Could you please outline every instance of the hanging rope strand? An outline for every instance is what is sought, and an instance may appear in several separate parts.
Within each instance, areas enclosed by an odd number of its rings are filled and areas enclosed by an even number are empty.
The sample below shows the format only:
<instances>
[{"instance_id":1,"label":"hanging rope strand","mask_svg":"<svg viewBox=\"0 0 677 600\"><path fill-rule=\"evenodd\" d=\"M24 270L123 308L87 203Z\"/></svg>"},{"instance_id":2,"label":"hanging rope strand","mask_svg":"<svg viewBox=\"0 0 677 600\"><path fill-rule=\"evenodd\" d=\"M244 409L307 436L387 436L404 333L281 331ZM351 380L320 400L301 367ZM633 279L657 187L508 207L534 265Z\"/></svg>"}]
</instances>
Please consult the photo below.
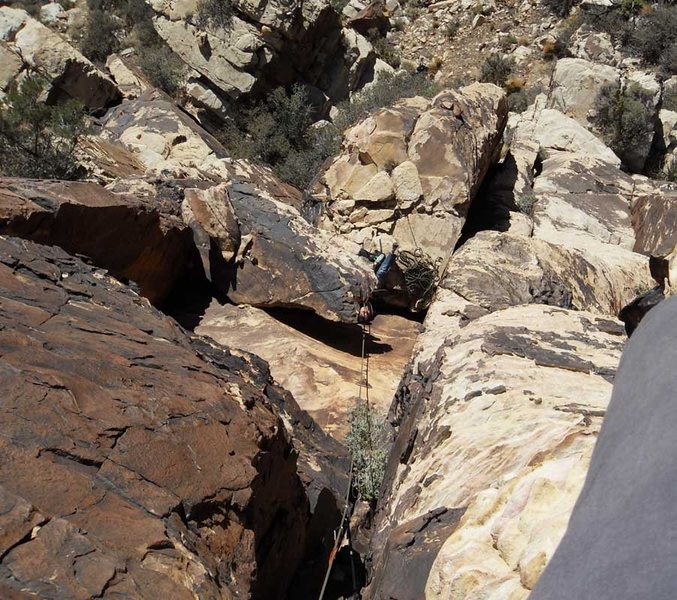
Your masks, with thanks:
<instances>
[{"instance_id":1,"label":"hanging rope strand","mask_svg":"<svg viewBox=\"0 0 677 600\"><path fill-rule=\"evenodd\" d=\"M348 512L351 505L350 498L354 479L353 474L354 462L354 458L351 453L350 471L349 469L350 476L344 500L344 507L338 531L330 554L327 568L318 600L323 600L331 573L335 558L346 534L349 525L348 520ZM369 387L368 376L368 355L366 352L366 340L368 331L370 335L370 325L362 325L361 360L360 373L360 377L358 385L358 404L362 399L362 388L364 384L367 405L369 408L369 402L368 391ZM371 432L370 435L370 445L371 443Z\"/></svg>"}]
</instances>

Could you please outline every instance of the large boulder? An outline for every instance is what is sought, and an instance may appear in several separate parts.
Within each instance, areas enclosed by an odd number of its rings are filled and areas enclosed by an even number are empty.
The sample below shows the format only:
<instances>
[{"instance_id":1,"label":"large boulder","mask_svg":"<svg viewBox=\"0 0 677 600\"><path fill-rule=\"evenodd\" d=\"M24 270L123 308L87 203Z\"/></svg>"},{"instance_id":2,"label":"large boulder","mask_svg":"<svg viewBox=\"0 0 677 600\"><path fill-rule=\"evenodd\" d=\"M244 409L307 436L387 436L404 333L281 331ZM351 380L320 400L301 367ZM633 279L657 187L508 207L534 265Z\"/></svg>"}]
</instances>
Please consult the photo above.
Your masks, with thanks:
<instances>
[{"instance_id":1,"label":"large boulder","mask_svg":"<svg viewBox=\"0 0 677 600\"><path fill-rule=\"evenodd\" d=\"M652 186L619 171L618 162L548 142L547 131L526 117L541 134L534 139L525 133L512 139L498 188L531 199L520 215L534 223L523 235L512 231L475 231L453 254L425 320L423 332L389 413L394 442L373 527L370 581L364 598L499 598L526 599L561 538L582 483L611 391L611 384L625 339L623 326L614 316L638 291L652 286L648 259L632 251L636 240L629 211L634 193ZM537 114L566 119L560 112L545 110ZM484 208L492 208L490 196Z\"/></svg>"},{"instance_id":2,"label":"large boulder","mask_svg":"<svg viewBox=\"0 0 677 600\"><path fill-rule=\"evenodd\" d=\"M264 191L250 184L234 182L228 189L228 197L239 225L241 240L230 279L218 285L226 285L229 298L235 302L264 307L290 307L310 309L326 319L351 323L357 322L359 307L367 301L376 285L376 280L370 263L358 256L359 246L353 242L318 229L309 224L296 209L266 195Z\"/></svg>"},{"instance_id":3,"label":"large boulder","mask_svg":"<svg viewBox=\"0 0 677 600\"><path fill-rule=\"evenodd\" d=\"M445 91L429 101L420 97L401 101L392 107L381 110L345 132L341 153L324 172L319 192L324 202L325 212L324 226L338 230L361 242L368 242L378 248L377 239L385 234L392 235L404 250L414 250L419 247L433 258L447 259L459 237L468 208L486 172L496 157L507 115L504 92L491 84L474 84L457 91Z\"/></svg>"},{"instance_id":4,"label":"large boulder","mask_svg":"<svg viewBox=\"0 0 677 600\"><path fill-rule=\"evenodd\" d=\"M338 439L344 439L349 429L349 413L354 407L363 366L361 355L362 331L357 325L334 323L296 311L266 311L249 306L235 306L214 301L206 311L195 331L201 335L206 335L225 345L255 353L266 360L276 381L292 392L296 400L324 430ZM420 324L396 315L378 314L372 324L366 343L366 351L369 356L370 401L378 414L386 414L402 373L409 359Z\"/></svg>"},{"instance_id":5,"label":"large boulder","mask_svg":"<svg viewBox=\"0 0 677 600\"><path fill-rule=\"evenodd\" d=\"M606 86L619 87L621 82L621 75L619 69L603 64L598 64L578 58L563 58L557 61L552 77L552 84L553 88L549 102L549 107L557 109L578 121L585 126L589 126L590 111L595 109L598 103L599 92Z\"/></svg>"},{"instance_id":6,"label":"large boulder","mask_svg":"<svg viewBox=\"0 0 677 600\"><path fill-rule=\"evenodd\" d=\"M328 531L311 523L309 495L311 478L317 483L329 461L340 466L346 455L332 457L332 449L312 442L314 424L291 406L291 397L274 384L261 361L190 336L123 285L61 250L11 238L0 238L0 330L2 422L0 478L1 514L0 586L4 598L29 594L61 600L93 598L283 598L306 549ZM293 446L289 433L297 426L307 441L299 447ZM314 446L319 452L297 462L297 455ZM317 489L315 497L333 495ZM275 404L284 405L282 420Z\"/></svg>"},{"instance_id":7,"label":"large boulder","mask_svg":"<svg viewBox=\"0 0 677 600\"><path fill-rule=\"evenodd\" d=\"M0 234L20 237L40 243L59 246L70 253L85 256L93 263L108 270L118 278L138 283L140 293L155 304L161 304L169 295L185 273L194 255L194 246L190 229L178 215L178 207L159 200L147 202L127 194L115 194L94 183L82 182L49 182L20 179L0 179Z\"/></svg>"},{"instance_id":8,"label":"large boulder","mask_svg":"<svg viewBox=\"0 0 677 600\"><path fill-rule=\"evenodd\" d=\"M633 252L617 249L616 253L589 252L518 234L483 231L472 238L454 255L442 284L443 288L465 299L479 313L496 311L520 304L539 303L593 312L604 315L615 314L636 295L636 290L650 287L651 279L646 258ZM460 314L471 315L464 309Z\"/></svg>"},{"instance_id":9,"label":"large boulder","mask_svg":"<svg viewBox=\"0 0 677 600\"><path fill-rule=\"evenodd\" d=\"M233 99L264 92L276 86L287 86L298 81L304 82L335 100L344 98L353 89L361 84L361 74L373 67L376 57L366 39L362 38L369 49L366 56L354 53L355 44L350 41L351 34L342 31L340 18L328 0L304 0L291 4L277 0L233 3L233 13L226 26L198 25L197 4L194 0L147 0L156 13L154 24L159 34L167 43L200 77L201 81L219 96Z\"/></svg>"},{"instance_id":10,"label":"large boulder","mask_svg":"<svg viewBox=\"0 0 677 600\"><path fill-rule=\"evenodd\" d=\"M634 250L643 254L659 257L665 257L677 247L677 192L666 192L642 196L635 201L632 206L632 222L636 236Z\"/></svg>"},{"instance_id":11,"label":"large boulder","mask_svg":"<svg viewBox=\"0 0 677 600\"><path fill-rule=\"evenodd\" d=\"M620 69L610 66L591 62L578 58L563 58L557 62L552 78L552 92L549 97L548 107L556 109L573 118L583 126L594 132L599 130L600 124L597 118L601 92L605 90L608 96L617 93L627 94L640 103L645 123L643 131L636 132L630 146L623 149L623 157L627 167L636 172L642 172L652 149L656 125L659 117L658 110L661 98L661 85L654 74L641 71L622 73ZM608 102L616 102L612 97Z\"/></svg>"},{"instance_id":12,"label":"large boulder","mask_svg":"<svg viewBox=\"0 0 677 600\"><path fill-rule=\"evenodd\" d=\"M536 103L523 113L513 115L508 126L511 139L515 142L537 142L540 155L544 159L553 156L561 152L585 154L620 168L621 160L601 140L574 119L565 115L557 110L544 108L544 98L539 98Z\"/></svg>"},{"instance_id":13,"label":"large boulder","mask_svg":"<svg viewBox=\"0 0 677 600\"><path fill-rule=\"evenodd\" d=\"M448 322L459 303L437 299L418 347L427 349L415 359L410 375L405 377L390 416L399 426L399 435L390 456L372 540L372 580L364 595L366 599L396 598L400 600L487 597L525 599L564 532L569 515L584 478L591 452L610 396L612 379L625 337L620 323L591 313L541 305L516 306L471 320L463 328L451 327Z\"/></svg>"},{"instance_id":14,"label":"large boulder","mask_svg":"<svg viewBox=\"0 0 677 600\"><path fill-rule=\"evenodd\" d=\"M203 179L224 178L228 176L228 171L223 159L228 156L224 147L186 114L179 109L165 94L153 89L145 92L136 99L124 102L110 111L105 118L101 136L104 140L121 144L133 153L136 159L145 166L146 174L182 178L190 177Z\"/></svg>"},{"instance_id":15,"label":"large boulder","mask_svg":"<svg viewBox=\"0 0 677 600\"><path fill-rule=\"evenodd\" d=\"M4 6L0 8L0 54L2 65L0 69L0 87L5 90L25 68L45 78L51 86L49 101L56 101L63 98L74 98L80 100L89 110L100 111L120 99L120 93L114 82L97 68L64 38L28 15L25 11Z\"/></svg>"}]
</instances>

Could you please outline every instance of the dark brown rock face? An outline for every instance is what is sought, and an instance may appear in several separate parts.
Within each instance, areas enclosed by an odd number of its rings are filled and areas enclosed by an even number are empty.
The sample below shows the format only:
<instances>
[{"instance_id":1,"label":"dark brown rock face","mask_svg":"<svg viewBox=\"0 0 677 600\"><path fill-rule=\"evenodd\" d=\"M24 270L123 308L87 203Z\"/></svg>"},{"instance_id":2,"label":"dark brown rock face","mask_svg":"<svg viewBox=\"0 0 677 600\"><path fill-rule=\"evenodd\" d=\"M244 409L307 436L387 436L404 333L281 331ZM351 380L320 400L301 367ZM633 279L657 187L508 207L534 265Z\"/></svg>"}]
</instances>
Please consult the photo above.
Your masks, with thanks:
<instances>
[{"instance_id":1,"label":"dark brown rock face","mask_svg":"<svg viewBox=\"0 0 677 600\"><path fill-rule=\"evenodd\" d=\"M677 243L677 193L663 193L640 197L632 206L632 221L636 236L634 251L658 257L664 257L671 253Z\"/></svg>"},{"instance_id":2,"label":"dark brown rock face","mask_svg":"<svg viewBox=\"0 0 677 600\"><path fill-rule=\"evenodd\" d=\"M107 269L117 277L134 281L139 285L140 292L153 303L160 303L169 293L185 270L194 250L191 230L176 216L158 202L152 206L127 195L114 194L94 183L74 182L51 182L16 179L0 179L0 234L20 237L41 243L58 246L70 253L86 256L96 265Z\"/></svg>"},{"instance_id":3,"label":"dark brown rock face","mask_svg":"<svg viewBox=\"0 0 677 600\"><path fill-rule=\"evenodd\" d=\"M282 598L311 539L308 489L321 496L323 456L313 466L314 480L307 471L300 478L297 469L297 452L309 470L308 449L330 456L341 447L327 446L286 393L273 385L263 363L249 355L236 355L205 340L188 336L182 329L116 280L58 249L12 238L0 238L0 567L0 597L23 598L30 594L53 599L109 598L152 599ZM302 423L298 450L293 447L287 432ZM339 468L329 478L342 479Z\"/></svg>"}]
</instances>

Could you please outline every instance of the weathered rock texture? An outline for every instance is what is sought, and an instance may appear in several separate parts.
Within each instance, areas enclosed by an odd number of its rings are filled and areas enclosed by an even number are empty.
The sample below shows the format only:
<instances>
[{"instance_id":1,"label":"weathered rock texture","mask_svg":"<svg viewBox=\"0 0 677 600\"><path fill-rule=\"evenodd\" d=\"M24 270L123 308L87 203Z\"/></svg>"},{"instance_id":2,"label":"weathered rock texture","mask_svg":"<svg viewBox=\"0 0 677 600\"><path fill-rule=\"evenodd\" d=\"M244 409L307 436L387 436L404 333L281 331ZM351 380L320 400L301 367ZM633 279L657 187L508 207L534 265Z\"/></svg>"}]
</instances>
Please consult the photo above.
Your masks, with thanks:
<instances>
[{"instance_id":1,"label":"weathered rock texture","mask_svg":"<svg viewBox=\"0 0 677 600\"><path fill-rule=\"evenodd\" d=\"M163 39L195 72L194 81L221 96L235 98L263 92L277 86L290 85L299 81L314 87L317 92L333 99L343 99L350 90L357 88L373 68L376 57L368 41L352 30L342 30L339 16L327 0L304 0L291 4L279 1L265 2L233 3L233 15L226 27L210 26L203 28L197 26L197 3L193 0L148 0L157 15L154 21L155 28Z\"/></svg>"},{"instance_id":2,"label":"weathered rock texture","mask_svg":"<svg viewBox=\"0 0 677 600\"><path fill-rule=\"evenodd\" d=\"M438 348L431 359L417 363L412 374L404 380L393 416L399 426L399 436L387 470L387 501L381 504L372 546L374 551L373 576L366 598L481 598L493 593L502 598L526 598L562 534L572 506L584 478L586 467L611 389L611 381L624 339L622 327L616 322L587 313L531 304L507 309L480 318L455 331L430 317L427 324L432 340L424 335L420 345ZM440 511L455 517L437 543L409 550L411 543L435 534L436 520L429 517ZM402 542L399 532L417 521L421 524Z\"/></svg>"},{"instance_id":3,"label":"weathered rock texture","mask_svg":"<svg viewBox=\"0 0 677 600\"><path fill-rule=\"evenodd\" d=\"M677 245L677 192L666 192L642 196L632 205L632 220L636 235L635 251L645 254L660 257L664 257L671 253Z\"/></svg>"},{"instance_id":4,"label":"weathered rock texture","mask_svg":"<svg viewBox=\"0 0 677 600\"><path fill-rule=\"evenodd\" d=\"M497 171L500 181L486 191L500 191L493 205L491 196L482 200L490 215L499 215L495 232L490 221L470 224L471 235L454 254L426 317L408 374L404 377L389 416L396 434L373 530L371 580L364 597L371 599L433 599L526 598L562 536L574 502L580 490L610 392L625 335L615 315L638 291L652 286L647 258L632 251L635 244L630 208L637 191L652 187L619 171L616 157L588 154L600 143L584 129L580 139L587 142L561 145L539 121L544 115L553 122L568 118L549 108L532 118L523 116L506 158Z\"/></svg>"},{"instance_id":5,"label":"weathered rock texture","mask_svg":"<svg viewBox=\"0 0 677 600\"><path fill-rule=\"evenodd\" d=\"M369 262L357 256L359 247L346 239L335 237L308 224L294 208L262 195L258 189L248 184L234 183L228 191L234 214L239 222L242 241L238 250L238 259L228 285L228 295L235 302L259 306L307 308L330 320L356 323L359 306L367 300L376 284L374 273Z\"/></svg>"},{"instance_id":6,"label":"weathered rock texture","mask_svg":"<svg viewBox=\"0 0 677 600\"><path fill-rule=\"evenodd\" d=\"M336 229L361 242L368 242L377 247L376 239L388 233L406 250L415 250L417 243L430 257L446 259L458 240L467 210L485 174L495 158L507 116L507 109L503 91L489 84L474 84L457 91L445 91L430 101L420 97L401 101L394 106L377 112L345 133L342 151L325 172L319 194L325 203L325 226Z\"/></svg>"},{"instance_id":7,"label":"weathered rock texture","mask_svg":"<svg viewBox=\"0 0 677 600\"><path fill-rule=\"evenodd\" d=\"M110 111L106 116L101 136L106 141L119 143L133 152L137 161L144 165L148 174L176 177L188 177L204 179L224 178L229 175L224 160L228 155L223 146L183 112L163 93L153 89L140 95L137 99L124 102Z\"/></svg>"},{"instance_id":8,"label":"weathered rock texture","mask_svg":"<svg viewBox=\"0 0 677 600\"><path fill-rule=\"evenodd\" d=\"M321 492L327 458L336 466L344 459L331 444L308 457L307 449L322 442L288 395L272 383L264 364L250 355L235 353L200 339L189 337L174 323L116 281L59 250L12 238L0 238L0 386L2 431L0 473L1 538L0 587L6 597L23 597L25 593L57 599L114 598L282 598L307 547L322 540L311 531L307 488L315 480L314 498L333 492ZM303 483L297 471L297 453L286 430L300 426ZM282 406L282 420L273 404Z\"/></svg>"},{"instance_id":9,"label":"weathered rock texture","mask_svg":"<svg viewBox=\"0 0 677 600\"><path fill-rule=\"evenodd\" d=\"M271 314L252 307L239 307L214 303L208 308L195 331L228 346L253 352L266 360L276 381L289 390L302 408L308 412L323 430L342 440L347 433L349 425L348 415L356 400L362 370L361 353L362 332L358 326L332 323L305 314L276 311ZM394 315L378 315L372 324L366 347L369 357L370 400L381 415L386 413L409 358L418 332L419 324Z\"/></svg>"},{"instance_id":10,"label":"weathered rock texture","mask_svg":"<svg viewBox=\"0 0 677 600\"><path fill-rule=\"evenodd\" d=\"M23 11L5 6L0 8L0 80L0 89L5 91L22 71L28 69L45 78L51 86L50 100L54 101L64 98L74 98L83 102L88 109L101 110L119 99L120 93L113 81L105 75L59 34L46 27Z\"/></svg>"},{"instance_id":11,"label":"weathered rock texture","mask_svg":"<svg viewBox=\"0 0 677 600\"><path fill-rule=\"evenodd\" d=\"M139 285L140 293L156 305L165 300L185 273L194 256L192 233L177 214L177 207L160 201L144 202L130 195L115 194L94 183L76 182L49 182L19 179L0 179L0 234L15 236L50 245L57 245L70 253L85 256L93 263L108 270L119 278L133 281Z\"/></svg>"}]
</instances>

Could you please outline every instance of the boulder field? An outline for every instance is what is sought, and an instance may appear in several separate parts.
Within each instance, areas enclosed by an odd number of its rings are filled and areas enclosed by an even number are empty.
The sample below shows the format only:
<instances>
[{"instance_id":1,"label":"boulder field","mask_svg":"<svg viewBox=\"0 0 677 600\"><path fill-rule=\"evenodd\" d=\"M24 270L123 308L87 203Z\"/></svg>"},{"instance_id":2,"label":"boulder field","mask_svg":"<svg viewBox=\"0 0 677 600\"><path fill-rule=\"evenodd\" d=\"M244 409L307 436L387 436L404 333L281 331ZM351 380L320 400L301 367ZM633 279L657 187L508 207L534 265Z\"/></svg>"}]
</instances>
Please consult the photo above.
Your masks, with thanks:
<instances>
[{"instance_id":1,"label":"boulder field","mask_svg":"<svg viewBox=\"0 0 677 600\"><path fill-rule=\"evenodd\" d=\"M325 600L360 594L361 600L520 600L528 597L560 543L587 474L627 337L651 306L677 289L676 186L635 173L653 161L656 149L675 154L675 112L661 107L670 85L641 70L621 68L609 37L573 37L573 55L553 64L550 87L521 112L509 112L505 90L487 82L462 85L374 110L341 133L341 145L305 191L284 182L267 166L232 157L207 127L227 115L230 102L249 101L280 85L304 81L319 117L330 115L330 106L361 88L383 67L366 35L372 25L385 30L400 4L349 2L343 20L327 0L236 2L229 29L198 24L193 0L148 0L153 28L187 66L179 101L152 87L125 51L95 66L57 31L61 12L52 6L40 22L23 10L0 6L0 97L30 70L47 81L49 103L76 97L88 110L95 126L80 142L75 156L88 175L79 183L0 177L0 599L317 599L349 487L351 458L344 444L363 371L362 340L368 357L370 397L377 414L385 414L387 463L378 501L359 503L350 522L358 591L342 549ZM600 139L592 100L604 86L641 85L652 127L638 135L636 152L620 158ZM396 261L392 278L380 280L360 250L388 252L394 245L435 265L434 292L422 303L403 285L405 265ZM359 310L371 300L380 312L368 328L358 325ZM473 19L480 28L490 11Z\"/></svg>"}]
</instances>

